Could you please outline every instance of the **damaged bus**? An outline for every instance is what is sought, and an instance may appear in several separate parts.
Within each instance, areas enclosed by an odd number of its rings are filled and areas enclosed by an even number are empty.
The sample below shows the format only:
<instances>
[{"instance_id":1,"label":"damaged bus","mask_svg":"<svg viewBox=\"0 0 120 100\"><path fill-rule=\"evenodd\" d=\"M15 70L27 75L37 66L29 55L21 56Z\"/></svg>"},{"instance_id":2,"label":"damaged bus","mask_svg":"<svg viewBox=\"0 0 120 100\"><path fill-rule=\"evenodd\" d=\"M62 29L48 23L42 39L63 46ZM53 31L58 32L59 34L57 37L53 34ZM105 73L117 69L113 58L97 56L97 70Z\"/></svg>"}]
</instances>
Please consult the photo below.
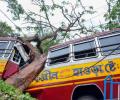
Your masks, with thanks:
<instances>
[{"instance_id":1,"label":"damaged bus","mask_svg":"<svg viewBox=\"0 0 120 100\"><path fill-rule=\"evenodd\" d=\"M103 100L104 98L104 80L108 75L112 75L111 76L114 81L120 82L120 29L117 29L110 31L96 34L92 36L90 36L75 40L67 42L63 44L56 45L50 48L49 50L47 59L44 70L39 74L36 78L26 90L26 91L30 92L32 96L40 100ZM119 100L120 94L120 87L118 84L114 84L113 87L113 99L118 100ZM110 99L110 84L108 84L106 88L107 88L107 92L105 100Z\"/></svg>"}]
</instances>

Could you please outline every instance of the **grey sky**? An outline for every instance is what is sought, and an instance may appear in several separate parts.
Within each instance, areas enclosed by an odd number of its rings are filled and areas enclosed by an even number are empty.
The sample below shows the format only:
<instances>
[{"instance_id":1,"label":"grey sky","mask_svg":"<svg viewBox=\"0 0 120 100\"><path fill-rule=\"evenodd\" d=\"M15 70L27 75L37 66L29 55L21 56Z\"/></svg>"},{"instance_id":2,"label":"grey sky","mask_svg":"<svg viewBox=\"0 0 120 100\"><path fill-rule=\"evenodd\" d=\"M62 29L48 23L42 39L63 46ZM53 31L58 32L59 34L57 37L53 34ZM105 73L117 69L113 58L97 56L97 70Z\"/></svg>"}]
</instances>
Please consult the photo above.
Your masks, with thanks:
<instances>
[{"instance_id":1,"label":"grey sky","mask_svg":"<svg viewBox=\"0 0 120 100\"><path fill-rule=\"evenodd\" d=\"M103 16L105 13L106 11L107 13L107 5L105 1L106 0L82 0L83 4L86 6L93 6L94 10L97 11L95 14L88 16L84 16L86 20L87 20L85 25L90 25L90 18L93 24L94 25L98 25L100 20L101 23L104 23L105 22ZM31 5L31 0L18 0L19 2L23 7L26 11L30 10L32 11L36 11L36 13L38 9L35 7L37 6ZM9 16L10 20L11 18L12 20L11 15L8 11L7 13L6 4L1 1L0 2L0 9ZM0 11L0 20L3 21L7 22L8 24L14 28L14 26ZM60 16L59 13L58 11L56 15L58 15L53 18L55 19L51 19L56 21L51 21L54 23L52 24L56 24L56 26L61 19L62 21L62 18L57 18ZM13 22L19 26L22 26L21 22L22 23L24 23L19 21L15 21ZM52 0L47 0L47 4L48 3L50 4L51 2L50 1ZM60 0L56 0L54 1L59 3ZM76 0L70 0L69 1L73 2Z\"/></svg>"}]
</instances>

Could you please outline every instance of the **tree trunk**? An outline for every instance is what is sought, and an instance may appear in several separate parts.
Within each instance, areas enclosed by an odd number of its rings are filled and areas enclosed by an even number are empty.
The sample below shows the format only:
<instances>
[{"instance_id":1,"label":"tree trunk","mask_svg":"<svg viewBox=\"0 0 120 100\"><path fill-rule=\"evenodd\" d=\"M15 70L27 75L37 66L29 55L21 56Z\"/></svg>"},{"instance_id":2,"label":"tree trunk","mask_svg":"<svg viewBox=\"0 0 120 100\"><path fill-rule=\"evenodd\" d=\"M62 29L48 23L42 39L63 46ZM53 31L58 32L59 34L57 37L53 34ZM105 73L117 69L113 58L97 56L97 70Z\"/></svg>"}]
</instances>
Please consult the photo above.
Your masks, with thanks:
<instances>
[{"instance_id":1,"label":"tree trunk","mask_svg":"<svg viewBox=\"0 0 120 100\"><path fill-rule=\"evenodd\" d=\"M14 86L18 88L23 91L23 90L27 88L30 84L42 70L44 67L45 62L46 60L46 56L44 54L40 55L41 54L35 54L35 59L29 64L24 68L22 69L18 72L13 75L6 80L5 82Z\"/></svg>"}]
</instances>

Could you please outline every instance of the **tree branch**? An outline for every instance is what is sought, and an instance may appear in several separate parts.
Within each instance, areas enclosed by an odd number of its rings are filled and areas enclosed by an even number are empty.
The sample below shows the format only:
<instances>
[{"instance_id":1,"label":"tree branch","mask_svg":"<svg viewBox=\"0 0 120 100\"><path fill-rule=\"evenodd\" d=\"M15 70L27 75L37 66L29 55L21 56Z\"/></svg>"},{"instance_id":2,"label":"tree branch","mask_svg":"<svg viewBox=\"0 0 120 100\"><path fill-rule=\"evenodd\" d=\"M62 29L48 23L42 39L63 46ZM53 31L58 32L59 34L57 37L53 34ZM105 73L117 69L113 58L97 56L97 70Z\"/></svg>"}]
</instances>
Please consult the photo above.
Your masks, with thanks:
<instances>
[{"instance_id":1,"label":"tree branch","mask_svg":"<svg viewBox=\"0 0 120 100\"><path fill-rule=\"evenodd\" d=\"M63 7L61 8L63 16L67 19L69 23L71 23L70 19L65 15Z\"/></svg>"},{"instance_id":2,"label":"tree branch","mask_svg":"<svg viewBox=\"0 0 120 100\"><path fill-rule=\"evenodd\" d=\"M52 32L54 32L53 28L49 19L46 8L44 0L41 0L43 4L43 5L45 8L44 12L47 20L48 20L48 22L51 28Z\"/></svg>"}]
</instances>

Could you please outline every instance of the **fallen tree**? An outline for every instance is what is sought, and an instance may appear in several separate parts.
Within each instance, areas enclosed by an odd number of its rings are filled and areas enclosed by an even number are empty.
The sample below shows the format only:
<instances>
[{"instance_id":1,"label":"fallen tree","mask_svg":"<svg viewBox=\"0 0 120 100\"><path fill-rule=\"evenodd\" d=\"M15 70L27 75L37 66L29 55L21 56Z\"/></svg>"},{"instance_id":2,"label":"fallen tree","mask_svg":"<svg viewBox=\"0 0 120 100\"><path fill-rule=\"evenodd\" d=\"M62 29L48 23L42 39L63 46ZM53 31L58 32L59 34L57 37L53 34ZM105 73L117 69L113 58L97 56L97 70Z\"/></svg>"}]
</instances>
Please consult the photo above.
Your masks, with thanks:
<instances>
[{"instance_id":1,"label":"fallen tree","mask_svg":"<svg viewBox=\"0 0 120 100\"><path fill-rule=\"evenodd\" d=\"M10 37L0 37L0 40L5 40L9 42L14 41L14 44L11 49L12 51L13 52L9 51L9 57L11 58L7 59L6 59L8 63L6 63L4 68L2 77L0 77L4 79L6 83L10 84L17 88L18 88L23 91L25 89L29 86L29 85L36 77L42 70L44 67L45 62L47 57L46 56L45 54L40 54L36 48L35 50L35 46L34 48L30 43L18 38ZM18 60L23 61L25 59L27 59L22 66L25 66L22 68L20 68L21 64L20 62L18 63L14 63L16 62L12 60L14 59L20 59ZM10 74L12 70L15 70L15 67L16 65L18 70L15 71ZM6 48L1 52L4 52L8 49ZM25 50L26 47L26 52ZM12 56L13 55L15 56Z\"/></svg>"},{"instance_id":2,"label":"fallen tree","mask_svg":"<svg viewBox=\"0 0 120 100\"><path fill-rule=\"evenodd\" d=\"M44 66L44 64L46 60L46 56L45 55L41 55L36 57L35 58L32 62L31 64L30 64L26 67L13 75L6 80L5 82L14 86L22 90L22 91L28 87L29 85L36 77L42 70Z\"/></svg>"}]
</instances>

